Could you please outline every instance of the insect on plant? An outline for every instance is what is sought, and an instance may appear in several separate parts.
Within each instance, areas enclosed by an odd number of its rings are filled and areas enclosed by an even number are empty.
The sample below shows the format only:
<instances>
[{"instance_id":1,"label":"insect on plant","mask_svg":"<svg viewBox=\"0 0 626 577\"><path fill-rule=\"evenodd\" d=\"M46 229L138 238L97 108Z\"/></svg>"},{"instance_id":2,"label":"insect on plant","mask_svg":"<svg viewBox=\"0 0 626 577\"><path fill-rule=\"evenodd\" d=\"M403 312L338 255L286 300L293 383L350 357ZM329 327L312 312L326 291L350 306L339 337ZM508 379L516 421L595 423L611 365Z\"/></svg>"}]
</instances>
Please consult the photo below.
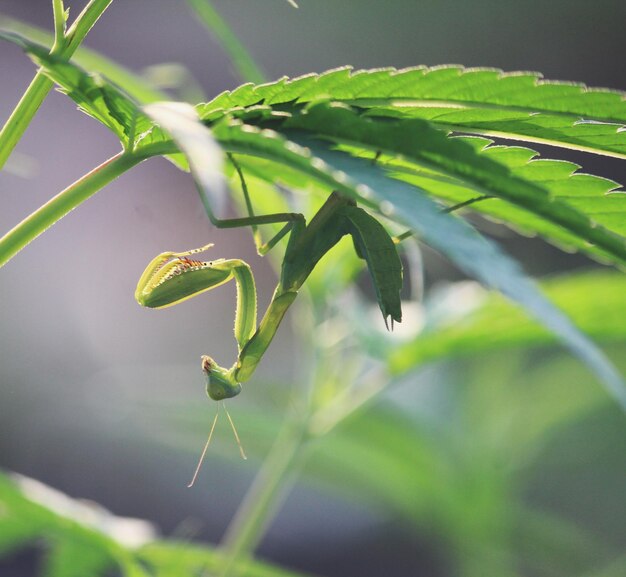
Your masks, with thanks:
<instances>
[{"instance_id":1,"label":"insect on plant","mask_svg":"<svg viewBox=\"0 0 626 577\"><path fill-rule=\"evenodd\" d=\"M209 249L212 244L188 251L161 253L150 262L138 282L135 298L143 306L157 309L171 306L224 284L234 278L237 290L234 332L238 347L238 357L230 368L222 367L210 356L202 355L202 369L206 378L207 394L212 399L218 401L234 397L242 391L242 384L250 379L275 335L286 312L297 296L298 291L323 256L336 245L343 236L350 235L357 255L366 261L375 288L378 301L386 325L401 321L400 291L402 286L402 265L394 242L383 226L352 200L333 192L307 225L304 215L297 213L282 213L255 216L243 173L233 156L228 155L239 175L248 213L247 217L223 220L216 218L209 205L205 203L210 220L217 228L252 227L257 252L263 256L283 238L290 233L281 269L280 277L269 305L261 321L257 327L257 296L254 278L250 266L240 259L197 260L194 256ZM262 243L257 228L260 224L285 223L281 230L266 243ZM245 457L233 425L242 456ZM212 434L219 411L210 430ZM231 426L233 421L226 410Z\"/></svg>"},{"instance_id":2,"label":"insect on plant","mask_svg":"<svg viewBox=\"0 0 626 577\"><path fill-rule=\"evenodd\" d=\"M254 278L249 265L240 259L220 259L206 262L189 258L210 248L211 244L184 252L163 252L150 262L138 282L135 297L142 306L159 309L179 303L234 279L237 287L237 299L234 330L239 352L236 362L229 368L220 367L210 356L202 356L202 367L207 379L207 392L210 398L217 401L234 397L241 392L241 383L249 380L272 340L286 312L297 296L298 291L321 258L347 234L351 235L357 256L365 260L375 286L377 297L385 322L401 322L400 292L402 285L402 265L393 240L379 222L349 199L334 191L307 225L304 216L298 213L282 213L259 216L253 214L248 190L240 168L235 164L240 175L249 217L225 220L217 219L213 213L208 214L212 223L219 228L252 226L258 253L264 255L285 236L291 232L285 253L279 280L270 303L259 325L257 327L257 299ZM257 225L284 222L284 226L268 243L261 244L256 229Z\"/></svg>"},{"instance_id":3,"label":"insect on plant","mask_svg":"<svg viewBox=\"0 0 626 577\"><path fill-rule=\"evenodd\" d=\"M349 66L270 82L209 0L186 0L197 18L223 46L244 83L204 101L182 82L167 86L131 72L78 45L113 0L89 0L71 24L64 0L53 0L54 35L17 23L0 37L23 49L39 70L0 132L0 169L54 85L117 138L122 149L27 215L0 239L0 267L77 206L144 161L161 156L192 175L209 219L218 228L250 227L258 253L280 252L277 286L266 310L259 310L254 275L248 263L205 246L156 255L139 278L135 300L149 308L169 307L234 280L236 358L222 365L207 354L200 357L207 395L216 402L210 430L189 487L195 483L221 413L226 415L243 459L247 458L225 401L238 395L252 377L304 283L311 288L310 309L326 314L331 290L308 277L337 243L350 241L370 272L385 324L400 322L403 273L397 243L414 235L465 274L512 301L515 307L485 293L459 309L459 293L425 311L428 321L410 339L393 343L359 326L360 339L309 338L317 319L303 315L301 336L310 358L302 398L275 437L269 410L258 415L258 446L273 441L265 461L227 530L219 550L151 537L143 529L126 544L99 530L57 515L37 486L0 477L0 558L18 547L46 546L44 573L58 575L83 567L81 574L147 575L176 570L178 575L284 575L253 556L288 489L302 470L348 489L355 498L401 515L402 526L422 533L426 522L445 548L462 550L444 563L456 574L515 574L518 566L540 572L573 574L566 542L592 544L588 552L575 551L578 574L615 574L622 558L596 534L523 501L526 490L515 471L538 472L548 459L532 442L559 448L604 414L606 398L585 389L586 374L574 382L550 363L527 375L523 347L549 344L552 334L592 371L618 403L626 410L626 382L604 353L583 331L614 346L626 339L624 276L596 271L549 282L549 293L575 318L573 323L475 221L446 214L471 205L484 218L613 265L626 265L626 195L616 182L582 173L573 162L539 157L529 143L626 159L626 100L623 92L547 80L539 74L452 65L357 70ZM429 363L482 354L487 356L468 360L467 371L443 371L446 402L428 407L428 414L389 402L374 406L387 390ZM224 192L226 177L234 177L245 207L241 218L222 220L213 198ZM314 199L316 208L286 212L276 181ZM9 367L10 382L27 394L41 379L34 367L30 379ZM546 541L549 555L527 560L527 547L515 548L516 542ZM353 263L339 263L335 289L352 287ZM502 425L531 434L507 435L508 446L490 440ZM337 311L338 323L322 320L337 335L355 310ZM421 286L422 265L407 252L407 272L417 272L412 288ZM473 435L466 466L454 460L468 433ZM27 266L7 270L9 276L47 272ZM12 350L20 345L9 325L5 335ZM406 232L391 238L387 227L405 227ZM170 102L172 88L186 102ZM500 467L504 447L511 466ZM471 500L478 495L479 525ZM320 440L315 456L307 447ZM607 434L616 431L611 417ZM545 487L532 482L534 493Z\"/></svg>"}]
</instances>

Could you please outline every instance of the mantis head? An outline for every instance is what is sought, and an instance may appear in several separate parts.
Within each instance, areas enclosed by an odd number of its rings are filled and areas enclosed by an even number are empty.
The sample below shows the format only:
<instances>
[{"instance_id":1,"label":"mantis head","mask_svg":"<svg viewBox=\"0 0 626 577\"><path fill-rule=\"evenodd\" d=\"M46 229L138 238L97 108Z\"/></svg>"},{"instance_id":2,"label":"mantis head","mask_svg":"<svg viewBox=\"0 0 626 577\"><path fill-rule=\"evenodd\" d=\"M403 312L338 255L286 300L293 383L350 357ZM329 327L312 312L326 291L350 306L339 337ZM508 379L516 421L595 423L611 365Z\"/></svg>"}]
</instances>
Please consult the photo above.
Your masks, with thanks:
<instances>
[{"instance_id":1,"label":"mantis head","mask_svg":"<svg viewBox=\"0 0 626 577\"><path fill-rule=\"evenodd\" d=\"M206 375L207 385L207 393L211 399L218 401L237 396L242 390L241 384L234 379L232 370L228 370L221 367L209 356L202 355L202 369Z\"/></svg>"}]
</instances>

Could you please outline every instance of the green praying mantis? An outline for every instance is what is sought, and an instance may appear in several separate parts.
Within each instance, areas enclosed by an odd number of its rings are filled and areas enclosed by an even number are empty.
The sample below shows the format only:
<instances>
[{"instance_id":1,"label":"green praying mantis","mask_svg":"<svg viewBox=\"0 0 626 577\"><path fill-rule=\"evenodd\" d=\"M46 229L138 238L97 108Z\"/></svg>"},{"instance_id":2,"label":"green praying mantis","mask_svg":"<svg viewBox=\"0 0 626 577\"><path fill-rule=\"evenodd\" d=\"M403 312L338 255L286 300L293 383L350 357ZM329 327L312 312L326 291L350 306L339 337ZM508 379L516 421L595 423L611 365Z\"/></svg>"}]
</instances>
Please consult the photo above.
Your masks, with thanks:
<instances>
[{"instance_id":1,"label":"green praying mantis","mask_svg":"<svg viewBox=\"0 0 626 577\"><path fill-rule=\"evenodd\" d=\"M218 228L251 227L259 255L265 254L290 232L279 279L269 306L257 327L257 298L254 277L248 264L239 259L221 259L205 262L193 257L211 248L211 244L185 252L167 252L160 254L150 262L138 282L135 298L143 306L159 309L171 306L226 283L234 278L237 289L237 299L234 330L238 348L238 357L230 368L222 367L206 354L201 359L208 395L212 400L221 401L238 395L242 389L241 383L250 379L275 335L286 312L296 298L299 290L322 257L346 235L351 235L357 255L365 260L373 280L379 304L386 324L401 321L400 291L402 286L402 265L394 242L381 224L350 199L333 192L307 225L304 216L298 213L283 213L255 216L243 173L233 157L228 155L239 175L248 213L248 217L224 220L216 218L206 197L202 196L209 220ZM246 457L234 424L225 406L219 403L208 437L189 487L195 483L219 416L219 406L223 407L231 426L242 457ZM280 231L266 243L262 243L257 228L260 224L285 223Z\"/></svg>"},{"instance_id":2,"label":"green praying mantis","mask_svg":"<svg viewBox=\"0 0 626 577\"><path fill-rule=\"evenodd\" d=\"M165 308L217 287L234 279L237 287L237 299L234 330L238 348L238 357L230 368L221 367L208 355L202 356L202 369L206 376L208 396L217 401L234 397L242 391L241 383L249 380L270 344L287 310L297 297L298 291L321 258L346 235L351 235L357 255L365 260L373 280L378 300L385 322L391 317L391 323L401 321L400 291L402 286L402 265L394 242L382 225L352 200L333 192L308 224L300 213L282 213L258 216L254 215L250 198L240 167L234 163L240 176L248 213L248 217L224 220L217 218L205 203L211 223L220 228L251 226L259 254L265 254L290 232L279 280L270 303L261 321L257 327L257 298L253 274L248 264L238 259L221 259L205 262L192 257L207 250L211 245L183 252L165 252L154 258L145 270L138 283L135 296L140 305L151 308ZM282 229L266 243L262 244L257 233L257 226L271 223L285 223Z\"/></svg>"}]
</instances>

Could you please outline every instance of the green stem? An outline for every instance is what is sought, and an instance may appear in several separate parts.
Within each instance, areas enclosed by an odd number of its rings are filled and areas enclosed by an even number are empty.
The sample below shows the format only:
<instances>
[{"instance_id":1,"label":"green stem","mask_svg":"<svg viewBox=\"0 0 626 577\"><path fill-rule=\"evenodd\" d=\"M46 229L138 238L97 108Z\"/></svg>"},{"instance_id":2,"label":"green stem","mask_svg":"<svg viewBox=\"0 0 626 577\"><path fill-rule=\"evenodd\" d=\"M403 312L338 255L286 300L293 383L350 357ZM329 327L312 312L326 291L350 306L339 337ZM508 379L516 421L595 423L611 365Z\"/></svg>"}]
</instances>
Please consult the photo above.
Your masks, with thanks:
<instances>
[{"instance_id":1,"label":"green stem","mask_svg":"<svg viewBox=\"0 0 626 577\"><path fill-rule=\"evenodd\" d=\"M97 167L51 199L37 210L27 217L0 239L0 268L23 248L57 221L81 203L126 171L145 159L146 155L138 155L120 152Z\"/></svg>"},{"instance_id":2,"label":"green stem","mask_svg":"<svg viewBox=\"0 0 626 577\"><path fill-rule=\"evenodd\" d=\"M53 85L54 83L39 70L0 132L0 170L2 168ZM81 43L88 32L108 6L113 0L91 0L68 30L62 47L57 40L53 49L60 57L69 59Z\"/></svg>"},{"instance_id":3,"label":"green stem","mask_svg":"<svg viewBox=\"0 0 626 577\"><path fill-rule=\"evenodd\" d=\"M63 4L63 0L53 0L54 31L54 42L52 52L55 53L59 50L61 50L64 45L65 39L65 28L66 24L64 7Z\"/></svg>"},{"instance_id":4,"label":"green stem","mask_svg":"<svg viewBox=\"0 0 626 577\"><path fill-rule=\"evenodd\" d=\"M41 70L39 70L29 86L22 96L20 100L0 132L0 169L2 168L43 101L53 85L53 82L45 76Z\"/></svg>"},{"instance_id":5,"label":"green stem","mask_svg":"<svg viewBox=\"0 0 626 577\"><path fill-rule=\"evenodd\" d=\"M299 421L293 418L283 429L272 448L270 453L237 511L226 532L222 544L225 554L224 565L219 577L228 577L237 563L251 554L262 538L266 528L278 509L286 492L294 478L298 464L302 461L305 452L303 446L307 438L306 419Z\"/></svg>"},{"instance_id":6,"label":"green stem","mask_svg":"<svg viewBox=\"0 0 626 577\"><path fill-rule=\"evenodd\" d=\"M91 0L89 2L70 27L66 34L66 39L67 43L65 49L61 52L61 56L69 59L80 45L87 34L110 4L113 0Z\"/></svg>"}]
</instances>

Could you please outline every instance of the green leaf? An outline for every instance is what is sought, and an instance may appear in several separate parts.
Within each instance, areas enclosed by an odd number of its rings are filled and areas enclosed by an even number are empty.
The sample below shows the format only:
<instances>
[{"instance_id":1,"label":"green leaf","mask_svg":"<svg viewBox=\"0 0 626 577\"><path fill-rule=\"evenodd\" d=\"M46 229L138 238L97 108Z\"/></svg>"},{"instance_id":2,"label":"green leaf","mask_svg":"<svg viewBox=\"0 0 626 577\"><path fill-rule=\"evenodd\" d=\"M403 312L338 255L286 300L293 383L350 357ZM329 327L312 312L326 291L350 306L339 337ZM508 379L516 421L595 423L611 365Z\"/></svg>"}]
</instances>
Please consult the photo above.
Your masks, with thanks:
<instances>
[{"instance_id":1,"label":"green leaf","mask_svg":"<svg viewBox=\"0 0 626 577\"><path fill-rule=\"evenodd\" d=\"M210 131L199 120L194 108L190 105L184 103L167 102L150 104L144 107L143 111L171 136L186 156L196 181L211 200L214 205L221 205L224 199L225 185L223 174L223 152Z\"/></svg>"},{"instance_id":2,"label":"green leaf","mask_svg":"<svg viewBox=\"0 0 626 577\"><path fill-rule=\"evenodd\" d=\"M162 540L152 541L137 548L138 544L122 543L115 539L116 524L128 522L92 505L83 504L33 480L23 478L18 485L0 472L0 558L24 546L44 544L47 548L43 574L46 577L105 577L114 568L122 577L190 577L208 569L218 571L222 565L222 556L211 548ZM296 573L285 571L274 566L247 559L235 567L234 575L257 577L297 577ZM121 534L128 535L132 533L127 524ZM136 520L129 520L133 523L143 523Z\"/></svg>"},{"instance_id":3,"label":"green leaf","mask_svg":"<svg viewBox=\"0 0 626 577\"><path fill-rule=\"evenodd\" d=\"M389 351L388 364L393 374L400 374L434 360L476 355L481 352L494 351L512 347L545 345L554 342L554 335L515 307L498 296L484 294L478 300L478 305L471 310L426 324L425 329L409 342L395 346ZM579 329L603 342L626 341L626 277L621 273L596 271L549 280L542 284L547 296L568 315ZM452 290L447 298L451 305L462 297L461 292Z\"/></svg>"},{"instance_id":4,"label":"green leaf","mask_svg":"<svg viewBox=\"0 0 626 577\"><path fill-rule=\"evenodd\" d=\"M50 55L45 47L34 43L14 33L0 33L0 38L18 44L31 58L35 63L43 67L46 74L60 86L61 90L76 102L81 110L100 121L115 133L125 148L132 148L136 137L151 129L153 123L139 108L133 100L116 87L97 75L89 75L78 67L58 57Z\"/></svg>"},{"instance_id":5,"label":"green leaf","mask_svg":"<svg viewBox=\"0 0 626 577\"><path fill-rule=\"evenodd\" d=\"M155 577L177 577L181 575L202 575L212 573L219 573L222 566L222 555L216 551L193 544L173 541L157 541L142 548L138 551L138 557L152 570L151 574ZM268 564L255 561L242 561L233 568L230 574L234 577L303 577L303 574L285 570Z\"/></svg>"},{"instance_id":6,"label":"green leaf","mask_svg":"<svg viewBox=\"0 0 626 577\"><path fill-rule=\"evenodd\" d=\"M16 43L26 52L37 65L41 66L46 75L59 85L60 89L79 105L79 109L101 122L115 133L125 150L136 150L139 144L143 147L171 142L168 136L154 124L133 99L116 86L97 74L89 74L74 64L49 54L46 48L30 41L23 37L13 33L0 33L0 38ZM183 171L189 169L181 154L167 154L167 158Z\"/></svg>"},{"instance_id":7,"label":"green leaf","mask_svg":"<svg viewBox=\"0 0 626 577\"><path fill-rule=\"evenodd\" d=\"M505 166L513 177L529 181L545 190L552 209L557 210L565 203L568 207L568 213L572 215L572 209L589 217L592 226L601 226L613 235L626 236L626 196L617 183L611 180L578 172L579 166L570 162L537 158L537 153L527 148L492 145L492 141L476 137L456 137L461 141L473 147L478 154ZM585 240L584 236L571 231L549 218L501 199L494 197L487 200L472 204L471 209L527 235L539 234L553 244L568 250L580 250L599 260L614 261L615 257ZM484 194L484 189L461 179L390 157L380 159L392 176L418 186L438 198L455 205Z\"/></svg>"},{"instance_id":8,"label":"green leaf","mask_svg":"<svg viewBox=\"0 0 626 577\"><path fill-rule=\"evenodd\" d=\"M429 120L446 130L491 135L550 144L626 158L626 103L623 92L591 88L578 83L545 81L539 73L525 72L506 73L495 69L468 69L458 66L442 66L430 68L364 70L356 71L346 67L292 79L285 77L275 82L257 86L250 84L223 93L199 109L201 118L209 119L234 109L262 104L288 110L295 105L322 100L340 101L365 109L371 109L370 114Z\"/></svg>"},{"instance_id":9,"label":"green leaf","mask_svg":"<svg viewBox=\"0 0 626 577\"><path fill-rule=\"evenodd\" d=\"M393 321L401 322L402 315L401 310L400 292L402 288L402 265L396 246L383 226L374 218L362 209L354 206L347 206L343 210L349 224L349 228L357 254L360 258L365 259L375 288L378 302L386 325L387 319L391 315L391 327L393 330Z\"/></svg>"},{"instance_id":10,"label":"green leaf","mask_svg":"<svg viewBox=\"0 0 626 577\"><path fill-rule=\"evenodd\" d=\"M564 387L553 379L546 389L543 381L538 391L526 386L526 380L519 372L515 381L491 384L503 391L493 406L481 404L468 390L469 398L442 393L440 413L436 403L429 403L424 419L411 421L399 407L381 406L353 416L319 441L303 472L304 477L323 484L363 507L368 506L377 509L382 506L405 519L413 526L440 537L446 549L450 550L452 562L471 565L483 557L478 574L501 574L487 569L498 565L493 555L495 549L534 562L533 551L540 543L546 547L538 559L562 568L571 567L567 560L575 556L580 571L596 565L599 558L607 560L619 553L593 532L593 528L555 517L551 519L547 510L535 524L524 523L530 515L527 500L527 477L538 468L536 461L538 450L551 440L552 434L577 421L567 417L552 423L552 429L537 427L533 419L535 410L561 410L552 401L562 395ZM467 409L475 411L489 425L482 428L462 414ZM582 387L575 386L572 397L584 392L579 402L583 412L589 409L589 401ZM529 446L520 445L516 438L518 432L530 430L533 439ZM474 378L467 388L481 385ZM460 406L450 407L453 397ZM464 375L458 380L467 381L472 376ZM538 375L532 374L530 382L535 383ZM554 574L573 575L566 570ZM577 549L586 541L586 549ZM511 359L501 359L505 365Z\"/></svg>"},{"instance_id":11,"label":"green leaf","mask_svg":"<svg viewBox=\"0 0 626 577\"><path fill-rule=\"evenodd\" d=\"M106 535L71 518L71 514L78 515L86 519L91 517L84 512L88 506L75 503L73 507L67 505L73 502L67 497L33 480L22 479L19 486L10 481L6 476L0 474L0 556L13 550L42 541L49 548L43 574L50 577L79 577L87 574L96 577L112 567L134 565L121 545ZM146 573L134 571L134 577L146 577ZM52 507L57 509L66 508L66 514L55 512ZM51 504L51 509L40 503L47 500ZM34 501L31 496L36 494L39 502ZM92 509L91 518L97 513ZM131 571L124 574L131 577ZM114 518L109 515L108 522Z\"/></svg>"},{"instance_id":12,"label":"green leaf","mask_svg":"<svg viewBox=\"0 0 626 577\"><path fill-rule=\"evenodd\" d=\"M535 216L548 221L553 227L542 227L545 234L557 226L571 233L569 237L578 237L578 246L584 246L582 240L597 246L596 252L626 265L626 239L606 229L566 202L551 195L542 185L547 180L553 179L560 169L565 168L566 179L571 175L568 165L549 164L542 170L539 166L537 181L532 180L533 170L519 170L515 173L505 164L498 161L498 154L481 154L474 149L484 143L479 142L472 146L466 140L450 138L424 121L416 120L379 122L362 116L344 106L337 105L318 104L284 121L284 129L306 130L319 137L330 139L334 142L350 146L363 147L397 156L416 164L418 168L437 172L437 176L445 178L451 177L471 188L475 197L477 189L481 194L494 195L521 207ZM626 196L615 195L618 200L626 201ZM623 201L620 207L626 207Z\"/></svg>"},{"instance_id":13,"label":"green leaf","mask_svg":"<svg viewBox=\"0 0 626 577\"><path fill-rule=\"evenodd\" d=\"M344 107L317 105L303 113L292 107L292 113L253 106L246 111L246 116L259 122L283 120L282 124L303 128L343 141L350 138L352 145L385 148L395 157L386 160L393 176L410 182L433 194L456 203L486 192L497 195L510 202L505 203L496 199L476 204L473 208L505 222L528 235L538 233L559 246L583 250L598 259L626 263L626 241L618 235L626 232L624 213L626 195L615 192L616 184L605 179L582 174L573 174L577 165L556 161L532 161L533 152L525 148L487 146L490 142L483 139L449 139L420 119L396 120L383 122L365 118ZM136 134L141 146L162 142L168 138L142 116L132 101L112 86L90 77L73 65L56 61L41 48L20 38L20 42L83 109L105 123L123 139ZM403 94L400 79L415 78L415 73L364 72L351 76L343 69L317 77L309 77L286 83L284 92L272 96L274 90L286 82L275 83L254 89L246 84L228 97L246 104L259 102L260 96L268 102L285 102L297 97L303 100L317 98L328 89L337 90L336 98L348 97L343 81L370 96L383 88L377 84L385 78ZM562 88L567 98L550 101L546 107L564 106L562 99L572 98L572 110L600 114L601 103L614 102L610 110L622 110L615 102L615 93L583 92L579 99L568 85L541 84L539 90ZM461 75L465 82L478 78L473 72ZM399 153L413 160L409 164L397 158ZM366 78L375 83L366 86ZM434 76L429 73L424 76L432 80ZM202 114L207 105L198 108Z\"/></svg>"},{"instance_id":14,"label":"green leaf","mask_svg":"<svg viewBox=\"0 0 626 577\"><path fill-rule=\"evenodd\" d=\"M559 575L584 577L591 569L593 577L601 577L596 568L604 566L608 559L615 558L615 555L600 537L582 529L580 520L568 520L547 512L527 510L520 517L519 527L515 532L519 547L528 564L529 569L543 575L546 567L556 567Z\"/></svg>"},{"instance_id":15,"label":"green leaf","mask_svg":"<svg viewBox=\"0 0 626 577\"><path fill-rule=\"evenodd\" d=\"M64 539L51 543L51 548L46 557L46 567L43 573L44 577L83 577L87 575L103 575L115 565L111 555L107 548L96 542L92 535L86 535L76 531L70 539Z\"/></svg>"}]
</instances>

